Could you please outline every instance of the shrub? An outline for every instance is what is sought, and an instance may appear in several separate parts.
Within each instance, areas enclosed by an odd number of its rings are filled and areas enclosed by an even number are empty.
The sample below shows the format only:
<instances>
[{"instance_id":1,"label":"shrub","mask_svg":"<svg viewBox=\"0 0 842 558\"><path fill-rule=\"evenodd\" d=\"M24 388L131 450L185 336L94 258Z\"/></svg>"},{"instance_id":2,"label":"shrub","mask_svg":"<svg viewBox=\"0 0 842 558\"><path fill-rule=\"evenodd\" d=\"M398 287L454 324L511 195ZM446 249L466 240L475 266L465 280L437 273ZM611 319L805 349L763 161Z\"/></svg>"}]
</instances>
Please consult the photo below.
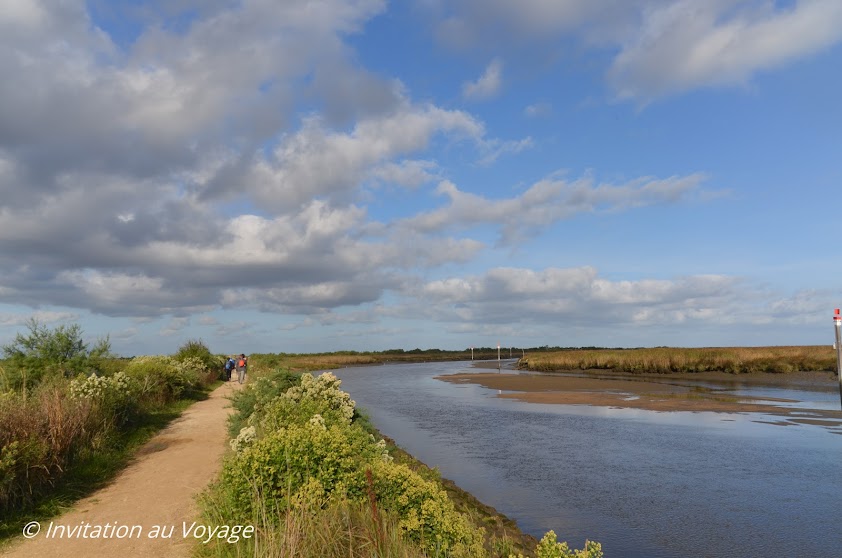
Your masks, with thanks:
<instances>
[{"instance_id":1,"label":"shrub","mask_svg":"<svg viewBox=\"0 0 842 558\"><path fill-rule=\"evenodd\" d=\"M179 348L173 357L174 361L181 362L190 361L193 368L202 369L206 373L212 373L217 376L221 371L224 365L224 360L220 357L212 354L206 345L200 340L189 340Z\"/></svg>"},{"instance_id":2,"label":"shrub","mask_svg":"<svg viewBox=\"0 0 842 558\"><path fill-rule=\"evenodd\" d=\"M6 359L5 377L9 387L23 389L24 394L46 377L63 376L67 377L97 369L103 360L110 356L110 342L107 338L97 341L92 349L82 340L82 331L79 325L61 326L50 329L33 319L26 324L30 332L26 335L18 333L12 343L3 346L3 352Z\"/></svg>"},{"instance_id":3,"label":"shrub","mask_svg":"<svg viewBox=\"0 0 842 558\"><path fill-rule=\"evenodd\" d=\"M284 393L282 397L296 403L311 400L323 402L328 408L337 411L350 423L354 415L355 402L350 397L348 393L340 390L341 381L333 374L328 371L316 377L309 373L302 374L300 385L292 387Z\"/></svg>"},{"instance_id":4,"label":"shrub","mask_svg":"<svg viewBox=\"0 0 842 558\"><path fill-rule=\"evenodd\" d=\"M558 543L556 534L551 529L545 535L538 544L536 548L536 558L603 558L604 555L600 544L593 541L586 541L585 549L579 550L571 550L568 546L566 542ZM517 558L523 558L523 555L518 554ZM513 554L509 558L516 558Z\"/></svg>"},{"instance_id":5,"label":"shrub","mask_svg":"<svg viewBox=\"0 0 842 558\"><path fill-rule=\"evenodd\" d=\"M336 493L353 498L360 498L365 492L365 466L383 456L383 450L375 444L372 437L359 429L344 425L325 426L315 421L302 426L292 426L268 433L264 437L243 443L242 439L237 445L238 452L227 459L223 467L222 482L230 492L238 509L247 516L254 512L253 502L260 498L269 514L276 514L290 506L305 486L310 492L318 488L326 498Z\"/></svg>"},{"instance_id":6,"label":"shrub","mask_svg":"<svg viewBox=\"0 0 842 558\"><path fill-rule=\"evenodd\" d=\"M258 416L258 420L264 416L263 411L267 404L274 401L291 387L298 385L301 380L300 376L285 370L277 370L264 376L259 377L234 394L232 398L232 406L236 412L229 417L229 432L231 436L236 436L244 426L248 424L253 413Z\"/></svg>"},{"instance_id":7,"label":"shrub","mask_svg":"<svg viewBox=\"0 0 842 558\"><path fill-rule=\"evenodd\" d=\"M138 397L138 390L136 386L136 382L131 379L129 375L122 371L110 376L99 376L95 373L87 377L81 375L69 382L69 394L72 399L86 399L101 407L105 413L113 415L117 426L121 426L130 421L139 412Z\"/></svg>"},{"instance_id":8,"label":"shrub","mask_svg":"<svg viewBox=\"0 0 842 558\"><path fill-rule=\"evenodd\" d=\"M431 554L458 557L478 557L485 556L486 552L483 546L484 532L473 527L464 516L457 512L443 488L436 482L425 479L405 465L381 460L372 464L374 488L379 504L387 511L395 512L400 519L399 524L402 531L411 539L419 543Z\"/></svg>"},{"instance_id":9,"label":"shrub","mask_svg":"<svg viewBox=\"0 0 842 558\"><path fill-rule=\"evenodd\" d=\"M127 376L135 382L139 395L159 403L164 403L177 399L188 392L195 391L208 381L208 371L203 362L193 357L188 357L180 361L168 356L144 356L133 359L126 367L124 371Z\"/></svg>"}]
</instances>

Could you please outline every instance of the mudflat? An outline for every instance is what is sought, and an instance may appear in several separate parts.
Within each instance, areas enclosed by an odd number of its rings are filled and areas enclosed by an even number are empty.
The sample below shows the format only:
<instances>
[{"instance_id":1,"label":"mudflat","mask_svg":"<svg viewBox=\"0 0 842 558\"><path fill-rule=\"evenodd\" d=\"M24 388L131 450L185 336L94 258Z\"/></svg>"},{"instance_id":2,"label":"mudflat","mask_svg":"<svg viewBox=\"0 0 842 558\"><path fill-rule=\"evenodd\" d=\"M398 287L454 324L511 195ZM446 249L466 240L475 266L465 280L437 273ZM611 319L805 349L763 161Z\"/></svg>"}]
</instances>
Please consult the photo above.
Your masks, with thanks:
<instances>
[{"instance_id":1,"label":"mudflat","mask_svg":"<svg viewBox=\"0 0 842 558\"><path fill-rule=\"evenodd\" d=\"M785 406L799 400L791 399L737 395L731 391L743 387L777 387L803 391L830 391L839 390L835 374L828 372L799 372L783 374L734 374L714 372L646 375L603 371L572 371L553 373L522 373L504 368L498 372L482 371L441 376L437 379L455 383L472 383L500 391L498 397L515 399L527 402L635 408L662 412L681 411L739 413L761 413L786 417L792 424L808 420L832 427L842 426L842 411L815 409L796 409ZM497 368L497 362L478 363L477 368Z\"/></svg>"}]
</instances>

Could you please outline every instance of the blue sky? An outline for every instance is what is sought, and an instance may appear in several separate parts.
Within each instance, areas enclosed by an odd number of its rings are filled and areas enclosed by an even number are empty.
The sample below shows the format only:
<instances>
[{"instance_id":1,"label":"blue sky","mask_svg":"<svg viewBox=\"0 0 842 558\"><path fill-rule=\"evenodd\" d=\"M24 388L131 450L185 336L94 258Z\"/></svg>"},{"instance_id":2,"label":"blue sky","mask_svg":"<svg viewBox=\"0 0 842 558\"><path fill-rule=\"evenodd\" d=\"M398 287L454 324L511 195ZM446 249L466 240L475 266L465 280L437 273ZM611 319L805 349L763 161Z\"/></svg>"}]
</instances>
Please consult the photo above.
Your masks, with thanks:
<instances>
[{"instance_id":1,"label":"blue sky","mask_svg":"<svg viewBox=\"0 0 842 558\"><path fill-rule=\"evenodd\" d=\"M114 350L124 355L170 353L188 339L202 339L216 352L300 352L491 346L703 346L831 344L833 308L842 304L840 230L842 167L842 4L836 0L506 0L130 1L55 2L10 0L0 12L0 342L8 343L33 317L50 326L79 322L89 340L109 334Z\"/></svg>"}]
</instances>

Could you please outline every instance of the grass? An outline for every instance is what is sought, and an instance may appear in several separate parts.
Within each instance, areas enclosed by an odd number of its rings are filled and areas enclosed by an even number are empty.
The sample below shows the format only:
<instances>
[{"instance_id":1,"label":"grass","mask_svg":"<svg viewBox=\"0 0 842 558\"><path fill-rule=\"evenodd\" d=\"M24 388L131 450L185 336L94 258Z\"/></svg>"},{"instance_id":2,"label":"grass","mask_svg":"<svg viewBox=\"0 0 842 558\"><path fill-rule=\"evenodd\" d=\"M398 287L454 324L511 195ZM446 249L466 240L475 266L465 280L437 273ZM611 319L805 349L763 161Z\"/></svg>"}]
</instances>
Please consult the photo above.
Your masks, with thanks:
<instances>
[{"instance_id":1,"label":"grass","mask_svg":"<svg viewBox=\"0 0 842 558\"><path fill-rule=\"evenodd\" d=\"M21 533L22 526L29 521L35 520L41 522L55 517L68 510L76 501L91 494L113 480L131 461L141 447L157 433L167 426L195 402L206 399L209 392L219 384L218 382L202 390L193 390L184 394L184 398L166 404L139 417L131 430L119 432L104 445L80 457L70 465L48 494L38 499L31 505L7 514L0 521L0 549Z\"/></svg>"},{"instance_id":2,"label":"grass","mask_svg":"<svg viewBox=\"0 0 842 558\"><path fill-rule=\"evenodd\" d=\"M331 353L299 354L275 353L255 354L249 355L249 366L264 368L282 368L297 372L333 369L350 366L371 365L390 363L404 363L419 362L471 360L471 351L445 351L436 349L424 350L415 349L410 351L397 350L361 353L348 351ZM497 358L497 349L483 348L474 350L474 360L489 360Z\"/></svg>"},{"instance_id":3,"label":"grass","mask_svg":"<svg viewBox=\"0 0 842 558\"><path fill-rule=\"evenodd\" d=\"M786 373L800 371L834 371L836 367L835 353L831 346L816 346L729 347L719 348L669 348L665 347L629 349L577 349L558 351L529 353L519 362L519 367L537 371L582 370L610 370L629 373L670 373L725 372L734 374L753 373Z\"/></svg>"}]
</instances>

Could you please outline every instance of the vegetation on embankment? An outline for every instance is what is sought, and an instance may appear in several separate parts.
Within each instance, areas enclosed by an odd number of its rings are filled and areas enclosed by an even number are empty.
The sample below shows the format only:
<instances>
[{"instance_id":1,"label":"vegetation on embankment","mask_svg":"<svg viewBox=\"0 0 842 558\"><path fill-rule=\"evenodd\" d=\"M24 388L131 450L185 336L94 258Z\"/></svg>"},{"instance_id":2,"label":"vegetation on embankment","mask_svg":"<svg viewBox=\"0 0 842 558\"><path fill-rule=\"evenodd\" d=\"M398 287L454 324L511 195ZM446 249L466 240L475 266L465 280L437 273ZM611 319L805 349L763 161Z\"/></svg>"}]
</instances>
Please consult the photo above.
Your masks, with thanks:
<instances>
[{"instance_id":1,"label":"vegetation on embankment","mask_svg":"<svg viewBox=\"0 0 842 558\"><path fill-rule=\"evenodd\" d=\"M476 558L533 555L543 558L597 558L603 555L598 543L588 542L584 551L572 551L550 533L537 545L519 532L514 524L451 485L449 490L438 474L383 440L365 417L359 413L349 395L339 389L340 382L330 372L319 376L293 374L286 370L267 370L253 364L249 384L233 397L231 452L224 460L220 479L205 491L201 499L205 522L212 525L252 524L255 536L231 541L213 541L197 549L202 556L269 556L316 558L377 556L382 558L465 557Z\"/></svg>"},{"instance_id":2,"label":"vegetation on embankment","mask_svg":"<svg viewBox=\"0 0 842 558\"><path fill-rule=\"evenodd\" d=\"M518 363L518 368L536 371L591 370L606 370L637 374L652 373L656 374L673 373L722 372L735 374L756 373L783 373L801 371L834 371L836 366L836 356L831 346L817 346L726 347L720 348L669 348L665 347L626 349L574 349L545 352L528 352Z\"/></svg>"},{"instance_id":3,"label":"vegetation on embankment","mask_svg":"<svg viewBox=\"0 0 842 558\"><path fill-rule=\"evenodd\" d=\"M75 326L50 329L31 321L28 334L20 334L5 348L0 396L0 505L0 539L18 535L23 520L44 519L59 513L67 504L90 492L115 475L128 461L135 449L179 414L190 403L205 396L208 387L218 379L221 362L199 341L188 342L173 356L145 357L122 359L111 356L107 340L98 342L94 351L81 339L81 330Z\"/></svg>"},{"instance_id":4,"label":"vegetation on embankment","mask_svg":"<svg viewBox=\"0 0 842 558\"><path fill-rule=\"evenodd\" d=\"M409 350L397 349L367 352L345 351L306 354L294 353L254 353L249 356L249 363L252 367L257 366L267 369L282 368L294 371L310 371L341 368L346 366L369 365L388 363L403 363L441 361L459 361L472 359L472 352L470 348L462 351L452 351L436 349L415 349ZM498 353L496 348L478 347L473 350L473 360L496 360ZM516 349L515 356L523 355L522 349ZM501 354L505 358L510 353L508 348Z\"/></svg>"}]
</instances>

